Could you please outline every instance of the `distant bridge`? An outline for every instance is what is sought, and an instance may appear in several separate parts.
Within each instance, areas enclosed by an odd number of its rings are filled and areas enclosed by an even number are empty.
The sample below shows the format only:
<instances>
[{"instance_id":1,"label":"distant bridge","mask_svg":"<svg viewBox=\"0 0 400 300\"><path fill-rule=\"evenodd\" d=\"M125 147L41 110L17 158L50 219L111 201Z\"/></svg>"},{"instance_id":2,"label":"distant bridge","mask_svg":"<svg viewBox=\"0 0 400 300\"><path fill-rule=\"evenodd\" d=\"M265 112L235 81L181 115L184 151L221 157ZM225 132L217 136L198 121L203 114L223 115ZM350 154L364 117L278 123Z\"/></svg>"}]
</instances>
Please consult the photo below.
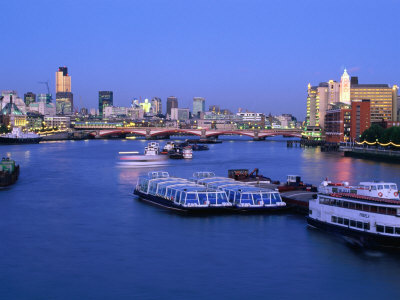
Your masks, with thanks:
<instances>
[{"instance_id":1,"label":"distant bridge","mask_svg":"<svg viewBox=\"0 0 400 300\"><path fill-rule=\"evenodd\" d=\"M155 139L161 137L167 137L175 135L191 135L198 136L202 139L213 138L217 138L221 135L238 135L247 136L256 140L263 140L268 137L276 136L293 137L301 137L301 129L265 129L243 130L229 130L207 129L189 129L148 127L149 128L138 128L120 127L122 128L104 129L95 130L91 131L91 135L99 138L103 137L124 135L131 134L145 137L147 139Z\"/></svg>"}]
</instances>

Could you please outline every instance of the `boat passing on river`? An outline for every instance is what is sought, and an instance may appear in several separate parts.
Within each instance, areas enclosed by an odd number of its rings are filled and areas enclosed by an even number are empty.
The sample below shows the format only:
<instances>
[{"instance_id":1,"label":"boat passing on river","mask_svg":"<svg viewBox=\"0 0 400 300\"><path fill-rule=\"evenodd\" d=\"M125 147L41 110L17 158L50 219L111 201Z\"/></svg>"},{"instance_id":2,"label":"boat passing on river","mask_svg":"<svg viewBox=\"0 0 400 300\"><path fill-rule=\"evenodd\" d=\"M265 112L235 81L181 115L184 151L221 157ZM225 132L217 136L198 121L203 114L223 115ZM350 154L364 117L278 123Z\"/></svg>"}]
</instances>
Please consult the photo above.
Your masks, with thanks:
<instances>
[{"instance_id":1,"label":"boat passing on river","mask_svg":"<svg viewBox=\"0 0 400 300\"><path fill-rule=\"evenodd\" d=\"M182 212L195 213L222 213L227 212L232 205L227 198L225 192L213 189L209 189L202 185L197 184L192 181L186 179L174 177L170 177L167 172L158 171L156 172L149 172L147 176L140 177L136 186L134 192L141 200L169 209Z\"/></svg>"},{"instance_id":2,"label":"boat passing on river","mask_svg":"<svg viewBox=\"0 0 400 300\"><path fill-rule=\"evenodd\" d=\"M230 203L232 203L233 207L236 211L249 212L267 212L281 210L286 208L286 203L282 199L278 191L271 189L256 187L248 185L244 183L239 183L231 178L221 177L217 177L213 172L197 172L193 174L193 178L196 183L206 186L207 188L214 189L225 192Z\"/></svg>"},{"instance_id":3,"label":"boat passing on river","mask_svg":"<svg viewBox=\"0 0 400 300\"><path fill-rule=\"evenodd\" d=\"M35 144L39 143L42 139L42 137L35 133L31 132L26 133L22 132L21 128L17 127L14 127L11 133L0 135L0 144L5 144L9 145L16 144Z\"/></svg>"},{"instance_id":4,"label":"boat passing on river","mask_svg":"<svg viewBox=\"0 0 400 300\"><path fill-rule=\"evenodd\" d=\"M119 165L123 167L155 167L167 164L167 157L159 155L160 148L158 143L154 142L150 142L144 150L144 155L139 155L138 151L126 152L119 152Z\"/></svg>"},{"instance_id":5,"label":"boat passing on river","mask_svg":"<svg viewBox=\"0 0 400 300\"><path fill-rule=\"evenodd\" d=\"M308 224L314 227L341 234L342 235L359 245L377 247L400 247L400 202L397 184L385 182L362 182L357 186L349 186L348 182L338 183L333 183L327 180L322 182L318 189L318 197L309 201L309 214L307 218Z\"/></svg>"}]
</instances>

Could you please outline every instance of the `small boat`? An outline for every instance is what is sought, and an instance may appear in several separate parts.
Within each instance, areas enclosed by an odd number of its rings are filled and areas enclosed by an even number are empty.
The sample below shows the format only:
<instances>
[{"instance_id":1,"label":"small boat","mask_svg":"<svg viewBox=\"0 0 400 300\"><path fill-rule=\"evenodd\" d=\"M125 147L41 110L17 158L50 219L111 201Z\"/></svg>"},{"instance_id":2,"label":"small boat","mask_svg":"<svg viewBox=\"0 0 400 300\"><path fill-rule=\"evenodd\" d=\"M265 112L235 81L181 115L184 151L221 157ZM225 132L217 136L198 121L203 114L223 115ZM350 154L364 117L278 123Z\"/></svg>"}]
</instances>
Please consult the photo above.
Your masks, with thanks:
<instances>
[{"instance_id":1,"label":"small boat","mask_svg":"<svg viewBox=\"0 0 400 300\"><path fill-rule=\"evenodd\" d=\"M184 147L182 151L183 157L185 159L192 159L193 157L193 151L191 147L192 146L188 146Z\"/></svg>"},{"instance_id":2,"label":"small boat","mask_svg":"<svg viewBox=\"0 0 400 300\"><path fill-rule=\"evenodd\" d=\"M12 145L13 144L35 144L39 143L42 139L42 137L35 133L30 132L26 133L22 132L21 128L17 127L14 127L11 133L4 134L0 135L0 144Z\"/></svg>"},{"instance_id":3,"label":"small boat","mask_svg":"<svg viewBox=\"0 0 400 300\"><path fill-rule=\"evenodd\" d=\"M134 193L142 200L158 206L180 212L193 213L224 213L229 211L226 209L233 205L229 202L224 192L210 189L183 178L170 177L167 172L151 172L146 176L139 177Z\"/></svg>"},{"instance_id":4,"label":"small boat","mask_svg":"<svg viewBox=\"0 0 400 300\"><path fill-rule=\"evenodd\" d=\"M144 150L144 155L139 155L138 152L119 152L120 157L119 158L120 162L119 163L120 166L131 167L154 167L167 164L167 157L159 155L159 144L155 142L151 142Z\"/></svg>"},{"instance_id":5,"label":"small boat","mask_svg":"<svg viewBox=\"0 0 400 300\"><path fill-rule=\"evenodd\" d=\"M209 150L209 147L206 145L199 145L196 143L192 145L190 146L192 146L192 150L195 151L204 151Z\"/></svg>"},{"instance_id":6,"label":"small boat","mask_svg":"<svg viewBox=\"0 0 400 300\"><path fill-rule=\"evenodd\" d=\"M286 209L286 203L282 199L278 191L276 190L251 186L244 183L239 183L233 179L222 177L217 177L213 172L197 172L193 174L194 181L199 184L206 186L207 188L214 189L225 192L228 199L232 204L235 211L244 212L260 213L278 211Z\"/></svg>"},{"instance_id":7,"label":"small boat","mask_svg":"<svg viewBox=\"0 0 400 300\"><path fill-rule=\"evenodd\" d=\"M167 142L160 153L161 154L166 155L171 151L173 150L175 145L174 142Z\"/></svg>"},{"instance_id":8,"label":"small boat","mask_svg":"<svg viewBox=\"0 0 400 300\"><path fill-rule=\"evenodd\" d=\"M16 165L15 161L8 158L3 158L0 162L0 188L3 188L9 186L13 184L18 180L19 174L19 165Z\"/></svg>"},{"instance_id":9,"label":"small boat","mask_svg":"<svg viewBox=\"0 0 400 300\"><path fill-rule=\"evenodd\" d=\"M347 240L355 241L358 245L375 248L388 247L400 247L400 202L397 184L389 182L362 182L357 186L350 186L348 182L334 183L325 179L318 188L318 193L316 197L309 202L309 213L307 217L307 221L310 226L330 232L337 233L344 237Z\"/></svg>"},{"instance_id":10,"label":"small boat","mask_svg":"<svg viewBox=\"0 0 400 300\"><path fill-rule=\"evenodd\" d=\"M183 149L181 148L173 148L170 152L169 150L168 157L171 159L182 159L184 158L183 153Z\"/></svg>"}]
</instances>

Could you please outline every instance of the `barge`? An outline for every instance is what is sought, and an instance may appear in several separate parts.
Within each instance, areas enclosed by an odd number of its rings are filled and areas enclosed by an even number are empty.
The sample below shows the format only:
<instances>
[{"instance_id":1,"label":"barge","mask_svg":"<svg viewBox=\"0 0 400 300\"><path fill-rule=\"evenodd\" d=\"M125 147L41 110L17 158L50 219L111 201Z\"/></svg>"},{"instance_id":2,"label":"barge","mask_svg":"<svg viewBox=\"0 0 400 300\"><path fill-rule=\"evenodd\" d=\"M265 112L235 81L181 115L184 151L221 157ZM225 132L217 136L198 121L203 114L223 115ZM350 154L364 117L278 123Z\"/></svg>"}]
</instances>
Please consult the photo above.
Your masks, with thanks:
<instances>
[{"instance_id":1,"label":"barge","mask_svg":"<svg viewBox=\"0 0 400 300\"><path fill-rule=\"evenodd\" d=\"M16 165L15 161L8 158L2 158L1 162L0 163L0 188L4 188L9 186L13 184L18 180L19 174L20 168L19 170L19 165Z\"/></svg>"},{"instance_id":2,"label":"barge","mask_svg":"<svg viewBox=\"0 0 400 300\"><path fill-rule=\"evenodd\" d=\"M179 212L196 214L225 213L230 211L227 209L233 206L228 200L225 193L221 191L210 189L183 178L172 177L166 172L158 171L148 173L148 176L140 177L133 193L144 201L164 208Z\"/></svg>"}]
</instances>

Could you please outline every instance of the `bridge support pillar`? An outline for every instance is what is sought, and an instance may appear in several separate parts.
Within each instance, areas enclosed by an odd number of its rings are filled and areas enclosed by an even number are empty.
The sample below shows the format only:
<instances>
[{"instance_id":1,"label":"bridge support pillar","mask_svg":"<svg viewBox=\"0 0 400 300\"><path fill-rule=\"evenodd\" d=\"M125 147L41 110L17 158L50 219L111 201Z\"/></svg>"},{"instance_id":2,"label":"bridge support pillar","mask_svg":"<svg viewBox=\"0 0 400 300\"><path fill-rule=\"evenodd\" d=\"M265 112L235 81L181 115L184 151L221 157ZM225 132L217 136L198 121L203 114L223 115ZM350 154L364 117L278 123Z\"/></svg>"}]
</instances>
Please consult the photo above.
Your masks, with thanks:
<instances>
[{"instance_id":1,"label":"bridge support pillar","mask_svg":"<svg viewBox=\"0 0 400 300\"><path fill-rule=\"evenodd\" d=\"M146 134L145 139L148 140L152 139L151 132L152 131L148 128L147 130L146 128Z\"/></svg>"},{"instance_id":2,"label":"bridge support pillar","mask_svg":"<svg viewBox=\"0 0 400 300\"><path fill-rule=\"evenodd\" d=\"M206 133L206 129L201 129L201 134L200 139L207 139Z\"/></svg>"},{"instance_id":3,"label":"bridge support pillar","mask_svg":"<svg viewBox=\"0 0 400 300\"><path fill-rule=\"evenodd\" d=\"M259 131L257 129L256 131L255 129L254 134L253 140L256 141L266 140L265 139L265 137L261 137L260 139L259 135Z\"/></svg>"}]
</instances>

